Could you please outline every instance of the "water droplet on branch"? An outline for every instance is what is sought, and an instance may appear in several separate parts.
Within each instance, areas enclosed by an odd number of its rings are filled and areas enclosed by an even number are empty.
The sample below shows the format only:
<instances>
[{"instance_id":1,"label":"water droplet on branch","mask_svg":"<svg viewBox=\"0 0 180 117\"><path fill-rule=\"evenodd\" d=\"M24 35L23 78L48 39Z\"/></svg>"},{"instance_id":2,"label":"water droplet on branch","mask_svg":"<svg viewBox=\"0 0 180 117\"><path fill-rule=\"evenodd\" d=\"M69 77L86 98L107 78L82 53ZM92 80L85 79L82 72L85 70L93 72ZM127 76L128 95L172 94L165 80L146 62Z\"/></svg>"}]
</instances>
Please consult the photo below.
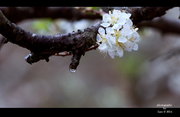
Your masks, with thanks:
<instances>
[{"instance_id":1,"label":"water droplet on branch","mask_svg":"<svg viewBox=\"0 0 180 117\"><path fill-rule=\"evenodd\" d=\"M76 71L76 69L69 69L70 72L75 73Z\"/></svg>"}]
</instances>

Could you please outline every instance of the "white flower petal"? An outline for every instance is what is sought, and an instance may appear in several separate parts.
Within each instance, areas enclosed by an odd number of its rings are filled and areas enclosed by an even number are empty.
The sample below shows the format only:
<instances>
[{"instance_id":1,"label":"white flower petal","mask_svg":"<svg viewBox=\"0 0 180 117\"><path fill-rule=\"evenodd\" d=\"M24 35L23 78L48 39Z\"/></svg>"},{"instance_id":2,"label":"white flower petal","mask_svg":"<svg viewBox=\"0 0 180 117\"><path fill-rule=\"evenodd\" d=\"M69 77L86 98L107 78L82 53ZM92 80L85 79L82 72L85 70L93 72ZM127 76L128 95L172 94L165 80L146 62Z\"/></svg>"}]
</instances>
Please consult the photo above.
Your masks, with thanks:
<instances>
[{"instance_id":1,"label":"white flower petal","mask_svg":"<svg viewBox=\"0 0 180 117\"><path fill-rule=\"evenodd\" d=\"M117 24L113 24L115 25L111 28L113 29L118 30L122 27L122 24L118 23Z\"/></svg>"},{"instance_id":2,"label":"white flower petal","mask_svg":"<svg viewBox=\"0 0 180 117\"><path fill-rule=\"evenodd\" d=\"M113 10L112 16L114 17L118 17L120 15L121 11L117 10Z\"/></svg>"},{"instance_id":3,"label":"white flower petal","mask_svg":"<svg viewBox=\"0 0 180 117\"><path fill-rule=\"evenodd\" d=\"M138 49L138 44L135 43L133 47L133 50L137 51Z\"/></svg>"},{"instance_id":4,"label":"white flower petal","mask_svg":"<svg viewBox=\"0 0 180 117\"><path fill-rule=\"evenodd\" d=\"M105 23L110 22L111 18L112 17L108 14L104 14L103 17L103 22L107 22Z\"/></svg>"},{"instance_id":5,"label":"white flower petal","mask_svg":"<svg viewBox=\"0 0 180 117\"><path fill-rule=\"evenodd\" d=\"M133 42L139 42L140 41L140 37L138 33L137 32L133 32L132 34L128 36L129 39L132 38L134 39Z\"/></svg>"},{"instance_id":6,"label":"white flower petal","mask_svg":"<svg viewBox=\"0 0 180 117\"><path fill-rule=\"evenodd\" d=\"M131 28L133 24L133 23L131 19L127 19L126 21L126 25L130 26Z\"/></svg>"},{"instance_id":7,"label":"white flower petal","mask_svg":"<svg viewBox=\"0 0 180 117\"><path fill-rule=\"evenodd\" d=\"M125 44L124 42L125 48L125 50L128 51L132 51L134 45L135 44L129 41L128 40Z\"/></svg>"},{"instance_id":8,"label":"white flower petal","mask_svg":"<svg viewBox=\"0 0 180 117\"><path fill-rule=\"evenodd\" d=\"M105 31L104 28L100 27L98 30L99 34L101 35L105 35Z\"/></svg>"},{"instance_id":9,"label":"white flower petal","mask_svg":"<svg viewBox=\"0 0 180 117\"><path fill-rule=\"evenodd\" d=\"M109 28L106 28L106 33L109 34L114 34L115 32L111 27L107 27Z\"/></svg>"},{"instance_id":10,"label":"white flower petal","mask_svg":"<svg viewBox=\"0 0 180 117\"><path fill-rule=\"evenodd\" d=\"M116 42L116 38L110 35L106 35L107 41L110 47L111 47L115 46Z\"/></svg>"},{"instance_id":11,"label":"white flower petal","mask_svg":"<svg viewBox=\"0 0 180 117\"><path fill-rule=\"evenodd\" d=\"M98 34L97 33L97 38L96 36L97 42L101 42L102 40L101 36Z\"/></svg>"},{"instance_id":12,"label":"white flower petal","mask_svg":"<svg viewBox=\"0 0 180 117\"><path fill-rule=\"evenodd\" d=\"M129 19L131 15L130 13L121 12L121 17L125 19Z\"/></svg>"},{"instance_id":13,"label":"white flower petal","mask_svg":"<svg viewBox=\"0 0 180 117\"><path fill-rule=\"evenodd\" d=\"M110 23L102 23L101 26L105 27L109 27L110 25Z\"/></svg>"},{"instance_id":14,"label":"white flower petal","mask_svg":"<svg viewBox=\"0 0 180 117\"><path fill-rule=\"evenodd\" d=\"M124 53L122 48L120 47L117 51L117 56L122 57Z\"/></svg>"},{"instance_id":15,"label":"white flower petal","mask_svg":"<svg viewBox=\"0 0 180 117\"><path fill-rule=\"evenodd\" d=\"M124 25L123 26L123 27L121 31L122 36L132 36L130 35L134 32L131 27Z\"/></svg>"},{"instance_id":16,"label":"white flower petal","mask_svg":"<svg viewBox=\"0 0 180 117\"><path fill-rule=\"evenodd\" d=\"M106 43L103 43L99 45L98 49L102 52L107 52L108 48L108 47Z\"/></svg>"},{"instance_id":17,"label":"white flower petal","mask_svg":"<svg viewBox=\"0 0 180 117\"><path fill-rule=\"evenodd\" d=\"M109 49L108 52L109 56L114 59L115 57L115 51L111 49Z\"/></svg>"},{"instance_id":18,"label":"white flower petal","mask_svg":"<svg viewBox=\"0 0 180 117\"><path fill-rule=\"evenodd\" d=\"M139 42L141 38L140 39L140 35L136 32L135 31L133 35L136 40L136 42Z\"/></svg>"},{"instance_id":19,"label":"white flower petal","mask_svg":"<svg viewBox=\"0 0 180 117\"><path fill-rule=\"evenodd\" d=\"M118 40L118 42L124 43L127 42L127 38L123 37L122 35Z\"/></svg>"},{"instance_id":20,"label":"white flower petal","mask_svg":"<svg viewBox=\"0 0 180 117\"><path fill-rule=\"evenodd\" d=\"M112 37L110 38L113 45L117 44L116 43L116 37Z\"/></svg>"},{"instance_id":21,"label":"white flower petal","mask_svg":"<svg viewBox=\"0 0 180 117\"><path fill-rule=\"evenodd\" d=\"M132 28L131 24L128 20L128 23L126 19L124 26L123 24L124 29L125 28Z\"/></svg>"}]
</instances>

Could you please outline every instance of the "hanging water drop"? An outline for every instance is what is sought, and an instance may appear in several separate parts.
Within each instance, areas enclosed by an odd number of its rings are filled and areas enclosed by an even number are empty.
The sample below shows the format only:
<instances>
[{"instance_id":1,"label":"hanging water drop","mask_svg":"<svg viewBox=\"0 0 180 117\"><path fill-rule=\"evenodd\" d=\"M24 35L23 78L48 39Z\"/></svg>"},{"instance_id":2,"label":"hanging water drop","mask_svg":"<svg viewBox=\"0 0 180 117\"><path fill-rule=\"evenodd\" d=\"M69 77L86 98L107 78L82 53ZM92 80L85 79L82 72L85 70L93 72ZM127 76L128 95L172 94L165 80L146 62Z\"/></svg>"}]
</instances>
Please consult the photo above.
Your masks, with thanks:
<instances>
[{"instance_id":1,"label":"hanging water drop","mask_svg":"<svg viewBox=\"0 0 180 117\"><path fill-rule=\"evenodd\" d=\"M77 72L76 71L76 69L71 69L70 67L69 71L73 73Z\"/></svg>"}]
</instances>

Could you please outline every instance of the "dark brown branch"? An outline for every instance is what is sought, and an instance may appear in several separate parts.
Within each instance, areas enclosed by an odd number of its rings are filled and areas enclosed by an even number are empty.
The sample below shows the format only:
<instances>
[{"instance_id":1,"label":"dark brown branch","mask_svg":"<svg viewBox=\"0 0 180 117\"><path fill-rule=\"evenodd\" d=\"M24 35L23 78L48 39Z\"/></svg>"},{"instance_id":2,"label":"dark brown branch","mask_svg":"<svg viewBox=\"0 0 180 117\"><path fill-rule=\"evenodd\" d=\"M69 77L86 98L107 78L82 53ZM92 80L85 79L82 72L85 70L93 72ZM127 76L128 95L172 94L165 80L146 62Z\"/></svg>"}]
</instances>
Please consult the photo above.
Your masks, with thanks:
<instances>
[{"instance_id":1,"label":"dark brown branch","mask_svg":"<svg viewBox=\"0 0 180 117\"><path fill-rule=\"evenodd\" d=\"M72 53L65 51L67 52L56 53L55 56L67 56L72 55ZM86 52L92 50L96 49L96 47L97 49L99 45L97 44L95 45L94 45L91 47L87 49L86 48Z\"/></svg>"},{"instance_id":2,"label":"dark brown branch","mask_svg":"<svg viewBox=\"0 0 180 117\"><path fill-rule=\"evenodd\" d=\"M58 18L62 18L72 20L89 19L100 19L101 17L100 12L98 11L88 9L84 8L65 7L64 7L0 7L0 9L9 20L16 23L26 19L39 18L51 18L53 19Z\"/></svg>"},{"instance_id":3,"label":"dark brown branch","mask_svg":"<svg viewBox=\"0 0 180 117\"><path fill-rule=\"evenodd\" d=\"M56 18L75 19L77 20L82 19L101 19L101 12L93 10L88 10L84 8L80 8L68 7L0 7L0 11L1 9L2 11L9 20L16 23L21 21L25 19L38 18L51 18L55 19ZM124 10L125 10L131 13L132 15L131 19L133 19L134 24L136 24L142 21L147 20L151 20L155 17L158 17L164 15L166 11L167 10L173 7L152 7L134 8L123 8L119 7L119 9ZM107 9L112 10L111 6ZM104 7L103 9L105 9Z\"/></svg>"},{"instance_id":4,"label":"dark brown branch","mask_svg":"<svg viewBox=\"0 0 180 117\"><path fill-rule=\"evenodd\" d=\"M15 23L17 23L23 20L35 18L50 18L54 19L59 18L63 18L71 20L89 19L99 19L101 18L100 11L93 10L91 9L83 8L65 7L0 7L0 11L1 9L2 11L9 20ZM7 40L3 37L4 38L0 38L0 49L6 42L7 44Z\"/></svg>"},{"instance_id":5,"label":"dark brown branch","mask_svg":"<svg viewBox=\"0 0 180 117\"><path fill-rule=\"evenodd\" d=\"M72 61L70 65L71 70L72 69L76 69L77 66L82 55L84 55L86 50L91 47L91 46L96 44L96 38L97 30L99 26L99 23L96 25L86 29L83 31L79 31L72 33L66 34L60 35L62 34L51 36L46 36L33 34L22 29L13 23L12 23L3 15L1 11L0 12L0 33L4 36L11 42L20 46L26 48L31 51L31 54L26 57L26 61L31 64L32 63L36 62L44 58L47 62L49 57L50 56L60 52L67 51L72 53L73 54Z\"/></svg>"},{"instance_id":6,"label":"dark brown branch","mask_svg":"<svg viewBox=\"0 0 180 117\"><path fill-rule=\"evenodd\" d=\"M132 13L131 11L133 19L133 23L136 24L142 21L149 20L151 20L156 17L159 17L165 14L167 10L171 9L173 7L144 7L146 8L132 9Z\"/></svg>"},{"instance_id":7,"label":"dark brown branch","mask_svg":"<svg viewBox=\"0 0 180 117\"><path fill-rule=\"evenodd\" d=\"M0 10L0 32L3 36L7 38L9 42L11 42L20 46L26 48L31 51L31 55L30 53L26 58L26 61L31 64L32 63L37 62L40 60L44 59L49 62L49 57L57 53L64 52L64 51L72 53L73 57L72 56L72 61L70 65L70 69L76 69L79 63L79 61L82 55L84 55L86 51L94 45L96 45L96 39L97 31L100 25L100 22L96 25L86 29L83 31L79 31L67 34L60 34L52 36L48 36L33 34L24 30L8 20L3 14ZM132 19L135 24L137 24L144 20L150 20L156 17L162 16L168 8L163 8L159 7L161 8L142 8L142 12L139 8L135 9L136 8L127 10L132 14ZM49 14L44 12L43 10L43 14ZM157 13L152 13L152 12L156 12Z\"/></svg>"},{"instance_id":8,"label":"dark brown branch","mask_svg":"<svg viewBox=\"0 0 180 117\"><path fill-rule=\"evenodd\" d=\"M152 20L153 18L163 16L166 12L168 10L172 8L173 7L148 7L136 8L132 7L134 8L120 8L118 9L124 10L132 14L131 19L132 19L134 24L136 25L141 22L144 21Z\"/></svg>"},{"instance_id":9,"label":"dark brown branch","mask_svg":"<svg viewBox=\"0 0 180 117\"><path fill-rule=\"evenodd\" d=\"M146 21L142 22L137 25L139 28L142 27L150 27L158 29L163 33L169 33L176 34L180 34L180 22L174 21L168 19L164 19L160 18L155 20L150 21Z\"/></svg>"}]
</instances>

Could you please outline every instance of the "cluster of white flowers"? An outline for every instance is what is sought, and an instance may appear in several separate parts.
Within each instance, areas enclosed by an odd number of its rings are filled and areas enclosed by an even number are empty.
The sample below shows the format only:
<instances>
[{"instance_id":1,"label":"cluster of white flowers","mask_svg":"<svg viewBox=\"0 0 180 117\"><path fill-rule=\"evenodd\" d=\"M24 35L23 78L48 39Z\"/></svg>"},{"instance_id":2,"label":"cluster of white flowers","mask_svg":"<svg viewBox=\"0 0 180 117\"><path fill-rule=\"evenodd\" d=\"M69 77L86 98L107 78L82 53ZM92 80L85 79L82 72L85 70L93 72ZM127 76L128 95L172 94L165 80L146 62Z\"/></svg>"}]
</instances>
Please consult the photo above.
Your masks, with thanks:
<instances>
[{"instance_id":1,"label":"cluster of white flowers","mask_svg":"<svg viewBox=\"0 0 180 117\"><path fill-rule=\"evenodd\" d=\"M101 25L101 26L98 30L97 38L97 42L99 45L98 49L102 52L107 53L113 58L116 56L122 57L125 49L125 51L134 51L138 50L138 46L137 42L139 42L140 38L139 34L137 32L138 29L133 27L133 24L130 18L131 14L123 11L118 10L114 10L111 12L110 10L109 13L103 14L103 19Z\"/></svg>"}]
</instances>

